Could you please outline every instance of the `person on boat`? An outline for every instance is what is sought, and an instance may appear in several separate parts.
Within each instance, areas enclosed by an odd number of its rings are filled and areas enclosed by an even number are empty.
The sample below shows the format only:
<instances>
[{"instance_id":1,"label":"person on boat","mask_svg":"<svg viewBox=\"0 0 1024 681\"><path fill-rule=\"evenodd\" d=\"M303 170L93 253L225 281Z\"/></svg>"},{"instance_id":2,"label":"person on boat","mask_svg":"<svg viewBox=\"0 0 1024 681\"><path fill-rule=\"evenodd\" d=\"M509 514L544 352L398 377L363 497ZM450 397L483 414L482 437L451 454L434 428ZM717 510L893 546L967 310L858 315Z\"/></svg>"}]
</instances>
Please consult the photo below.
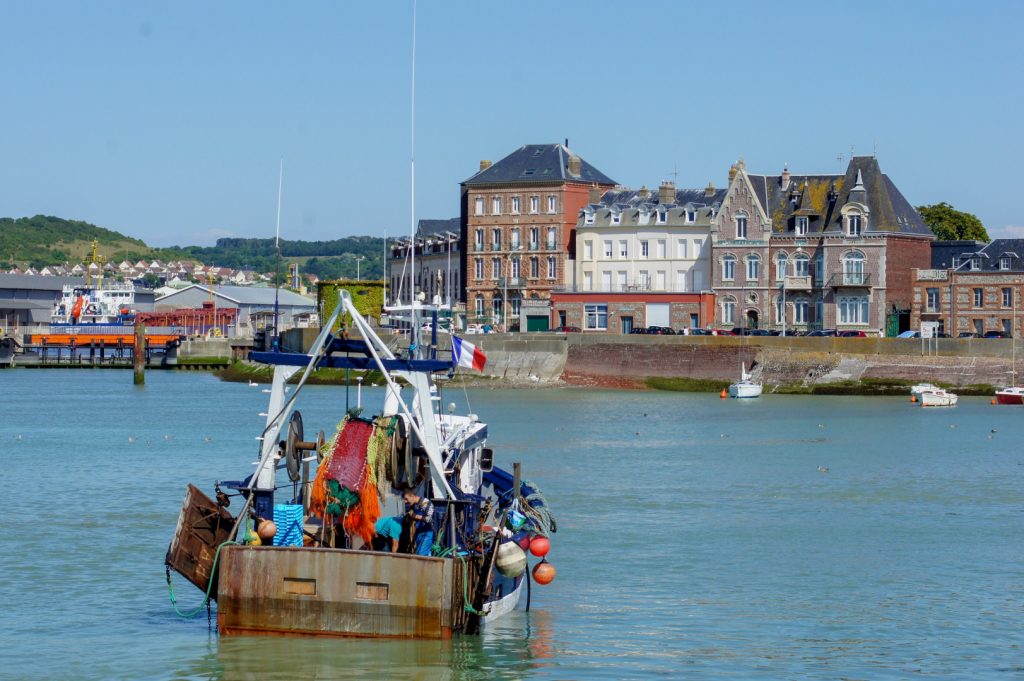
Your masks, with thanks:
<instances>
[{"instance_id":1,"label":"person on boat","mask_svg":"<svg viewBox=\"0 0 1024 681\"><path fill-rule=\"evenodd\" d=\"M421 496L413 489L404 491L403 496L406 506L406 516L410 522L415 524L415 547L414 554L430 556L433 540L433 527L432 522L434 510L433 504L429 500Z\"/></svg>"},{"instance_id":2,"label":"person on boat","mask_svg":"<svg viewBox=\"0 0 1024 681\"><path fill-rule=\"evenodd\" d=\"M373 540L373 550L393 553L397 551L402 531L401 517L385 516L377 520L375 527L376 534Z\"/></svg>"}]
</instances>

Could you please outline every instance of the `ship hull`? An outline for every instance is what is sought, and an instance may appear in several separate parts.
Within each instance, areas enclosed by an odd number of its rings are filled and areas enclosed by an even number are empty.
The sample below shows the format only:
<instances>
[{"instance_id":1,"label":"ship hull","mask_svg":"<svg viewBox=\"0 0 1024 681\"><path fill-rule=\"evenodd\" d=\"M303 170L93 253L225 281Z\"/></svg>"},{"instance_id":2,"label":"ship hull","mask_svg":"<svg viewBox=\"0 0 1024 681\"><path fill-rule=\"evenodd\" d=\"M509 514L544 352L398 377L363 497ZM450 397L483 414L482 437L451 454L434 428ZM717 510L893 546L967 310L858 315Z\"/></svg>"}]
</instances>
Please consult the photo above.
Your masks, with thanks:
<instances>
[{"instance_id":1,"label":"ship hull","mask_svg":"<svg viewBox=\"0 0 1024 681\"><path fill-rule=\"evenodd\" d=\"M446 639L461 629L465 619L463 577L467 573L459 560L432 557L322 548L226 546L221 551L217 595L218 628L222 635L277 635ZM522 580L491 605L495 608L484 619L485 623L515 607L518 600Z\"/></svg>"}]
</instances>

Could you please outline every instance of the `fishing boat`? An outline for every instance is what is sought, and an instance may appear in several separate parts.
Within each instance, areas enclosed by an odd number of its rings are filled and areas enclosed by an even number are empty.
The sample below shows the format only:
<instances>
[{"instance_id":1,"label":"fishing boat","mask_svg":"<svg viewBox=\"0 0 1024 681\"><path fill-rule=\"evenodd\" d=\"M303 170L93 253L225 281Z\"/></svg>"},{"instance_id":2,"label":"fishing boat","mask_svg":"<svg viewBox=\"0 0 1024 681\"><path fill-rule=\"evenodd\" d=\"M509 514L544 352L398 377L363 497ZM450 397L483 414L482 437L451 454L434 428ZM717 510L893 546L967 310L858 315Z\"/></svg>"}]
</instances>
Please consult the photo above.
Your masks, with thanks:
<instances>
[{"instance_id":1,"label":"fishing boat","mask_svg":"<svg viewBox=\"0 0 1024 681\"><path fill-rule=\"evenodd\" d=\"M456 415L454 402L442 410L443 396L434 376L452 376L459 366L478 366L485 359L479 350L455 337L450 359L438 348L436 331L427 338L421 330L427 320L437 329L438 307L420 301L388 308L389 315L407 320L411 334L406 352L394 353L356 308L348 291L340 290L339 303L308 353L253 352L249 359L274 366L265 425L258 434L258 455L253 472L240 481L214 483L212 497L189 485L166 558L168 587L174 569L205 593L204 606L215 600L217 625L221 635L294 635L437 638L477 633L516 607L532 580L544 584L554 578L554 567L545 559L556 524L537 486L522 479L517 464L510 473L494 465L494 451L487 446L488 427L475 413ZM298 402L310 373L321 367L379 371L384 380L384 399L377 412L364 411L360 395L355 408L341 414L332 436L306 440ZM543 559L529 572L526 550ZM347 331L333 331L342 317L352 321ZM387 527L402 526L397 543ZM297 385L285 386L298 373Z\"/></svg>"},{"instance_id":2,"label":"fishing boat","mask_svg":"<svg viewBox=\"0 0 1024 681\"><path fill-rule=\"evenodd\" d=\"M947 407L956 406L958 399L957 395L940 388L923 390L920 394L919 399L922 407Z\"/></svg>"},{"instance_id":3,"label":"fishing boat","mask_svg":"<svg viewBox=\"0 0 1024 681\"><path fill-rule=\"evenodd\" d=\"M740 380L729 385L728 390L729 396L733 398L756 398L761 396L763 388L762 384L753 382L752 377L745 369L745 364L741 362L741 376Z\"/></svg>"}]
</instances>

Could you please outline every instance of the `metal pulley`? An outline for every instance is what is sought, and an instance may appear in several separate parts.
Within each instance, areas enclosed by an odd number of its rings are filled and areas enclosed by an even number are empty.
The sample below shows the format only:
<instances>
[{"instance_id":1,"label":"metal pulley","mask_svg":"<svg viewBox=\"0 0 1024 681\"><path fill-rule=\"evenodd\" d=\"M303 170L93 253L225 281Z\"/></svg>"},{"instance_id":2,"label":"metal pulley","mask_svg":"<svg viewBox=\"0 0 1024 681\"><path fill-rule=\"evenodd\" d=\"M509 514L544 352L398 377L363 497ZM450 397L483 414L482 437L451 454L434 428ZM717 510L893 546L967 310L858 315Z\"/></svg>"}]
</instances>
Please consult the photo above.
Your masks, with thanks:
<instances>
[{"instance_id":1,"label":"metal pulley","mask_svg":"<svg viewBox=\"0 0 1024 681\"><path fill-rule=\"evenodd\" d=\"M305 441L302 417L300 411L295 411L289 422L287 436L284 442L283 454L289 479L296 483L301 477L301 464L305 452L318 451L324 446L325 436L322 430L318 433L316 441Z\"/></svg>"}]
</instances>

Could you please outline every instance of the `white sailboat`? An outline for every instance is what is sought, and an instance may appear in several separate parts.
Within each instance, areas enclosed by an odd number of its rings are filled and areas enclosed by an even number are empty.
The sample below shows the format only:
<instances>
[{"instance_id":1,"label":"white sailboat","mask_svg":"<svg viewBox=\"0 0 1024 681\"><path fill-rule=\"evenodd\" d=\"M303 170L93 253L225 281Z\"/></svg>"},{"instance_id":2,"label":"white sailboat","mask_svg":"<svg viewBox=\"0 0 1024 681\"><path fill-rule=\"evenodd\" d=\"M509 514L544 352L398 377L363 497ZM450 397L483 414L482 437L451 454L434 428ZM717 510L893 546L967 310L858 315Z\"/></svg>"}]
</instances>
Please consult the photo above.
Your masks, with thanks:
<instances>
[{"instance_id":1,"label":"white sailboat","mask_svg":"<svg viewBox=\"0 0 1024 681\"><path fill-rule=\"evenodd\" d=\"M761 396L763 388L762 384L753 382L749 373L745 370L745 364L741 362L741 379L738 381L729 385L728 392L729 396L733 398L756 398Z\"/></svg>"}]
</instances>

